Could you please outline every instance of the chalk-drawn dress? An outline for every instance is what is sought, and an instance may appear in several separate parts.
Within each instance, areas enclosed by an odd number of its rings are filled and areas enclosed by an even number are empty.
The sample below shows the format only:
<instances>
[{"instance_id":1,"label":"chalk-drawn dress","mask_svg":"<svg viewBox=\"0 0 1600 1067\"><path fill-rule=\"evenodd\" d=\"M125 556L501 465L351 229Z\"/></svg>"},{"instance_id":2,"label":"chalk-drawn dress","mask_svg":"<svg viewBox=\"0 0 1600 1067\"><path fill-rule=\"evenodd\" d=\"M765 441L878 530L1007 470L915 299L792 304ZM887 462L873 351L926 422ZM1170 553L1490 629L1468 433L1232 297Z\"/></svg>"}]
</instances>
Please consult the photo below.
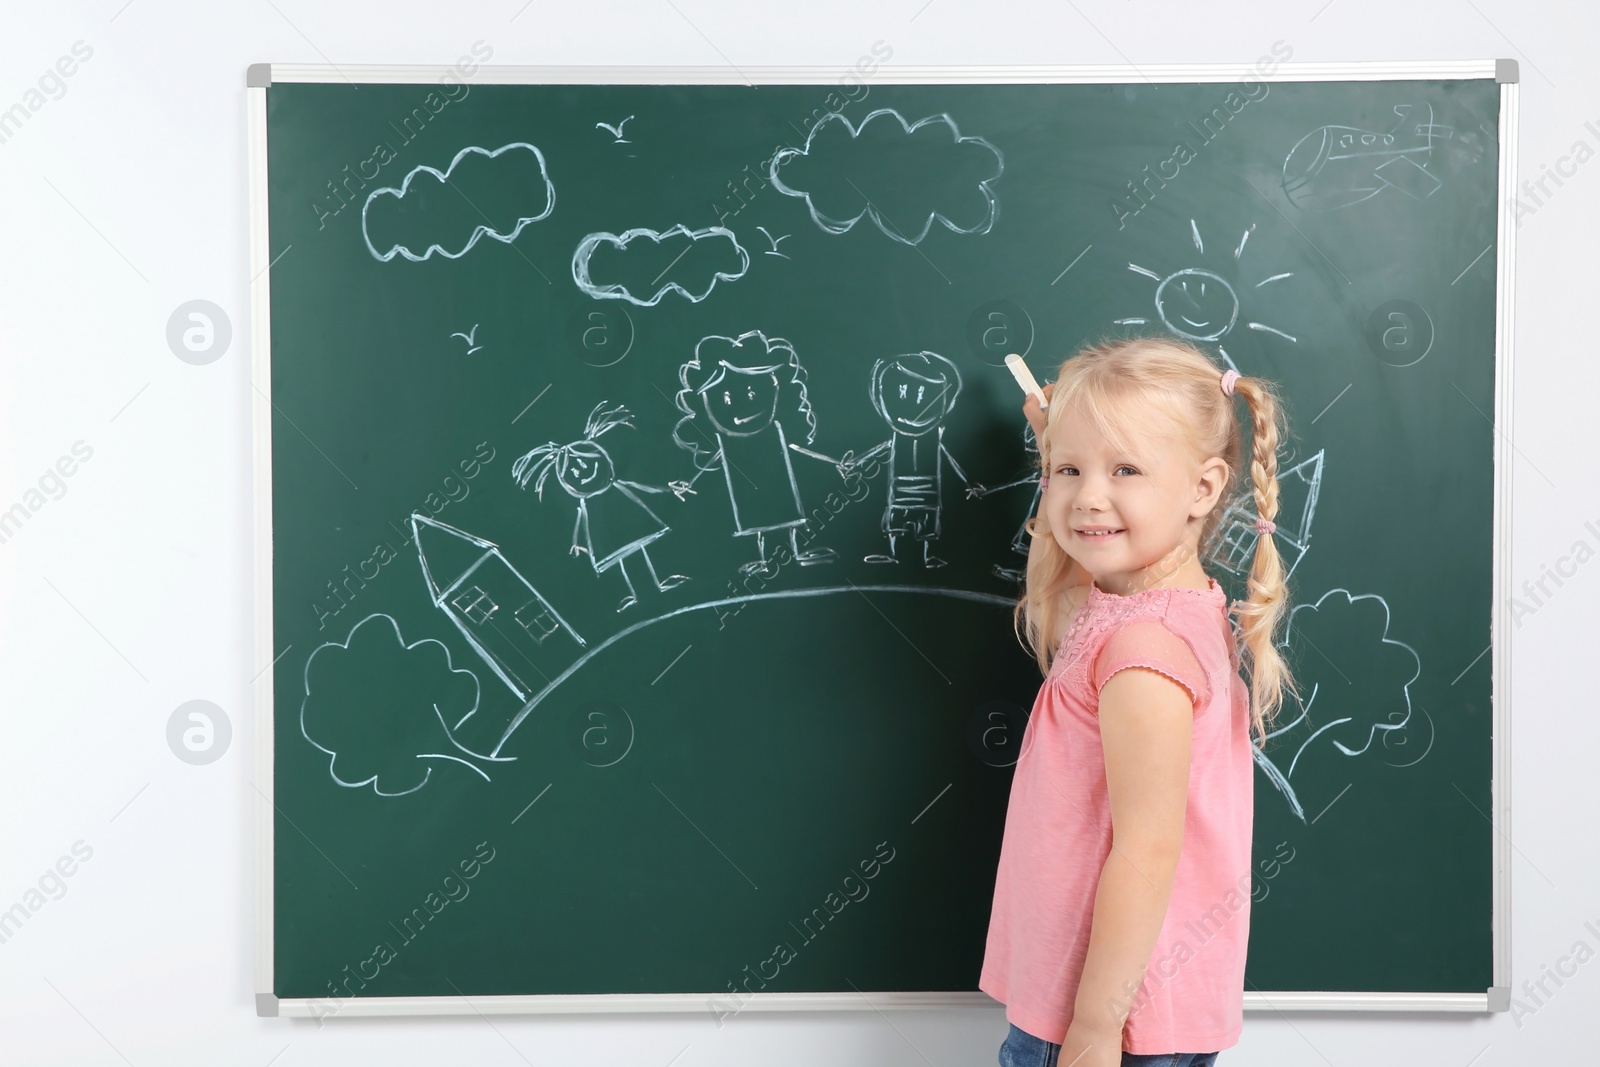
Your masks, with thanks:
<instances>
[{"instance_id":1,"label":"chalk-drawn dress","mask_svg":"<svg viewBox=\"0 0 1600 1067\"><path fill-rule=\"evenodd\" d=\"M719 434L722 467L727 483L734 514L736 536L760 533L802 525L806 520L790 460L789 449L780 423L772 421L759 432L745 436Z\"/></svg>"},{"instance_id":2,"label":"chalk-drawn dress","mask_svg":"<svg viewBox=\"0 0 1600 1067\"><path fill-rule=\"evenodd\" d=\"M646 504L625 485L619 482L612 482L607 488L593 495L579 498L579 525L577 542L588 550L596 572L603 571L667 533L670 529Z\"/></svg>"}]
</instances>

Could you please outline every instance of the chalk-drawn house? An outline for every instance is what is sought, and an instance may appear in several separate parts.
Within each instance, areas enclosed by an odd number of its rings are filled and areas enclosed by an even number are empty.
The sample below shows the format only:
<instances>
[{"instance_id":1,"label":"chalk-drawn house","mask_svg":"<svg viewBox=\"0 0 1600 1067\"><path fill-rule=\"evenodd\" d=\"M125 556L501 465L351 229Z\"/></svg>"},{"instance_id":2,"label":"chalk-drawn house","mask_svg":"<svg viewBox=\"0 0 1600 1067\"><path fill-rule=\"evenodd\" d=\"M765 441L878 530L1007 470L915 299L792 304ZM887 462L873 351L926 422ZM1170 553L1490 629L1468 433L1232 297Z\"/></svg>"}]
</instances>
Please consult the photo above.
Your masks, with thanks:
<instances>
[{"instance_id":1,"label":"chalk-drawn house","mask_svg":"<svg viewBox=\"0 0 1600 1067\"><path fill-rule=\"evenodd\" d=\"M520 572L505 559L498 545L419 513L413 513L411 522L423 572L433 603L446 613L474 649L519 699L526 700L543 687L544 679L555 676L577 659L586 642Z\"/></svg>"}]
</instances>

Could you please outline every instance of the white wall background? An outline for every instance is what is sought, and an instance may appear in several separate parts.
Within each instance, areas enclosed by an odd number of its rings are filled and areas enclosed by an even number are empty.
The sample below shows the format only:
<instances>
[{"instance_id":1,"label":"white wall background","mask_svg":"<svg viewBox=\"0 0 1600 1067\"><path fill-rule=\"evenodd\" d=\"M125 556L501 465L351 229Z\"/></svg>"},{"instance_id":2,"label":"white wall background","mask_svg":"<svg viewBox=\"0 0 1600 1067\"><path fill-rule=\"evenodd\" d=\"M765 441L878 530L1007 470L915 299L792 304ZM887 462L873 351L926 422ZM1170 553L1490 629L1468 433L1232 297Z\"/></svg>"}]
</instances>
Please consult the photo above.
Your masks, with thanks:
<instances>
[{"instance_id":1,"label":"white wall background","mask_svg":"<svg viewBox=\"0 0 1600 1067\"><path fill-rule=\"evenodd\" d=\"M252 1000L251 454L244 79L249 62L452 63L480 38L507 64L851 64L878 38L894 47L893 65L1252 62L1281 38L1299 61L1513 57L1522 61L1522 174L1535 177L1583 142L1600 150L1600 13L1585 5L1478 0L1234 0L1203 5L1102 0L952 0L764 5L717 0L375 2L116 0L43 5L7 1L0 13L0 110L18 101L80 40L93 54L0 150L1 511L21 500L80 439L94 453L0 550L3 583L0 910L18 901L80 840L93 854L0 950L0 1062L7 1064L337 1064L936 1065L991 1065L1006 1026L1001 1011L744 1015L719 1031L706 1016L571 1016L329 1021L257 1019ZM1600 950L1600 870L1590 819L1600 803L1600 721L1589 681L1600 567L1582 567L1515 632L1514 975L1518 998L1536 1007L1520 986L1585 943ZM1600 164L1583 164L1519 229L1514 581L1535 578L1600 524L1600 451L1592 442L1600 366L1594 355ZM1535 1064L1592 1049L1600 964L1586 961L1530 1014L1456 1017L1251 1014L1229 1065ZM165 342L169 314L195 297L215 301L231 317L235 338L225 357L205 367L179 362ZM168 749L166 723L177 705L199 697L219 704L233 723L233 743L216 763L191 767Z\"/></svg>"}]
</instances>

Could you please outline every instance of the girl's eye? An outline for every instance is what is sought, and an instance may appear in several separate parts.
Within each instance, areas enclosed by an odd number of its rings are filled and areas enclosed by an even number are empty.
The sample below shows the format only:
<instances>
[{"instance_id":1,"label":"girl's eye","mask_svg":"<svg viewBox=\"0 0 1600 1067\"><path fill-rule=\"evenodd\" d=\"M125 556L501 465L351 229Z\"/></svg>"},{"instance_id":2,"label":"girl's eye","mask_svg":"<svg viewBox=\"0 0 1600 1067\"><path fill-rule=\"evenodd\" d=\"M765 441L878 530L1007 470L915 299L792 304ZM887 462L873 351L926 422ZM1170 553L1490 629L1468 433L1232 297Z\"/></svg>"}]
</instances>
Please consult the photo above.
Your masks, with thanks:
<instances>
[{"instance_id":1,"label":"girl's eye","mask_svg":"<svg viewBox=\"0 0 1600 1067\"><path fill-rule=\"evenodd\" d=\"M1072 476L1077 474L1077 468L1063 464L1056 472L1068 476ZM1138 471L1130 465L1123 464L1114 469L1119 472L1125 470L1137 475Z\"/></svg>"}]
</instances>

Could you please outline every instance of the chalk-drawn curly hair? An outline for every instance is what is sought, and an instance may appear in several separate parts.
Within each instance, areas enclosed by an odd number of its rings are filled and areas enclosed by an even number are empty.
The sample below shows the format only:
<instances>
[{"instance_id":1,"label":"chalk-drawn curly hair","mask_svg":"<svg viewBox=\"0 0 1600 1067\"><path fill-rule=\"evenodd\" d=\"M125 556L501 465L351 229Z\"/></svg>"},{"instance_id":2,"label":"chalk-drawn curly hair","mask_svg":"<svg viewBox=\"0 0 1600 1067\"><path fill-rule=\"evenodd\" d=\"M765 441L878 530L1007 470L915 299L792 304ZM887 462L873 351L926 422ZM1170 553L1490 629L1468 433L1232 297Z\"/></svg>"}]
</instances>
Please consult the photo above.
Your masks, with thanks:
<instances>
[{"instance_id":1,"label":"chalk-drawn curly hair","mask_svg":"<svg viewBox=\"0 0 1600 1067\"><path fill-rule=\"evenodd\" d=\"M745 343L755 338L760 344L749 344L750 360L736 365L749 368L773 365L788 366L787 382L780 377L778 405L776 415L794 439L796 429L802 431L801 437L807 445L815 439L817 422L807 393L807 377L792 343L781 337L768 338L760 330L750 330L736 337L708 336L697 343L694 356L679 367L680 388L675 397L675 405L684 414L674 427L674 439L679 447L690 453L697 468L709 471L717 467L719 451L714 444L714 431L697 418L694 402L697 395L717 384L727 372L722 360L704 360L700 349L708 342L726 342L736 349L747 347ZM804 425L791 425L794 416Z\"/></svg>"},{"instance_id":2,"label":"chalk-drawn curly hair","mask_svg":"<svg viewBox=\"0 0 1600 1067\"><path fill-rule=\"evenodd\" d=\"M1248 467L1258 517L1273 520L1279 511L1278 450L1288 428L1275 384L1265 378L1239 377L1230 398L1220 388L1221 369L1203 351L1177 338L1154 336L1101 342L1085 346L1061 365L1050 397L1045 434L1039 442L1041 473L1051 471L1049 443L1057 423L1070 412L1084 418L1118 450L1129 451L1135 437L1167 432L1188 446L1198 460L1220 456L1227 465L1227 481L1218 504L1203 521L1197 544L1202 557L1212 549L1221 530L1230 488L1239 483L1245 471L1243 431L1234 398L1245 400L1251 425ZM1251 725L1261 744L1281 705L1284 689L1297 694L1294 677L1278 649L1275 636L1290 607L1285 570L1273 535L1258 535L1248 581L1248 598L1229 607L1238 620L1251 691ZM1043 506L1027 526L1031 536L1025 591L1014 614L1018 635L1035 655L1042 671L1047 673L1068 621L1062 611L1064 590L1093 581L1087 571L1062 548L1051 532Z\"/></svg>"}]
</instances>

